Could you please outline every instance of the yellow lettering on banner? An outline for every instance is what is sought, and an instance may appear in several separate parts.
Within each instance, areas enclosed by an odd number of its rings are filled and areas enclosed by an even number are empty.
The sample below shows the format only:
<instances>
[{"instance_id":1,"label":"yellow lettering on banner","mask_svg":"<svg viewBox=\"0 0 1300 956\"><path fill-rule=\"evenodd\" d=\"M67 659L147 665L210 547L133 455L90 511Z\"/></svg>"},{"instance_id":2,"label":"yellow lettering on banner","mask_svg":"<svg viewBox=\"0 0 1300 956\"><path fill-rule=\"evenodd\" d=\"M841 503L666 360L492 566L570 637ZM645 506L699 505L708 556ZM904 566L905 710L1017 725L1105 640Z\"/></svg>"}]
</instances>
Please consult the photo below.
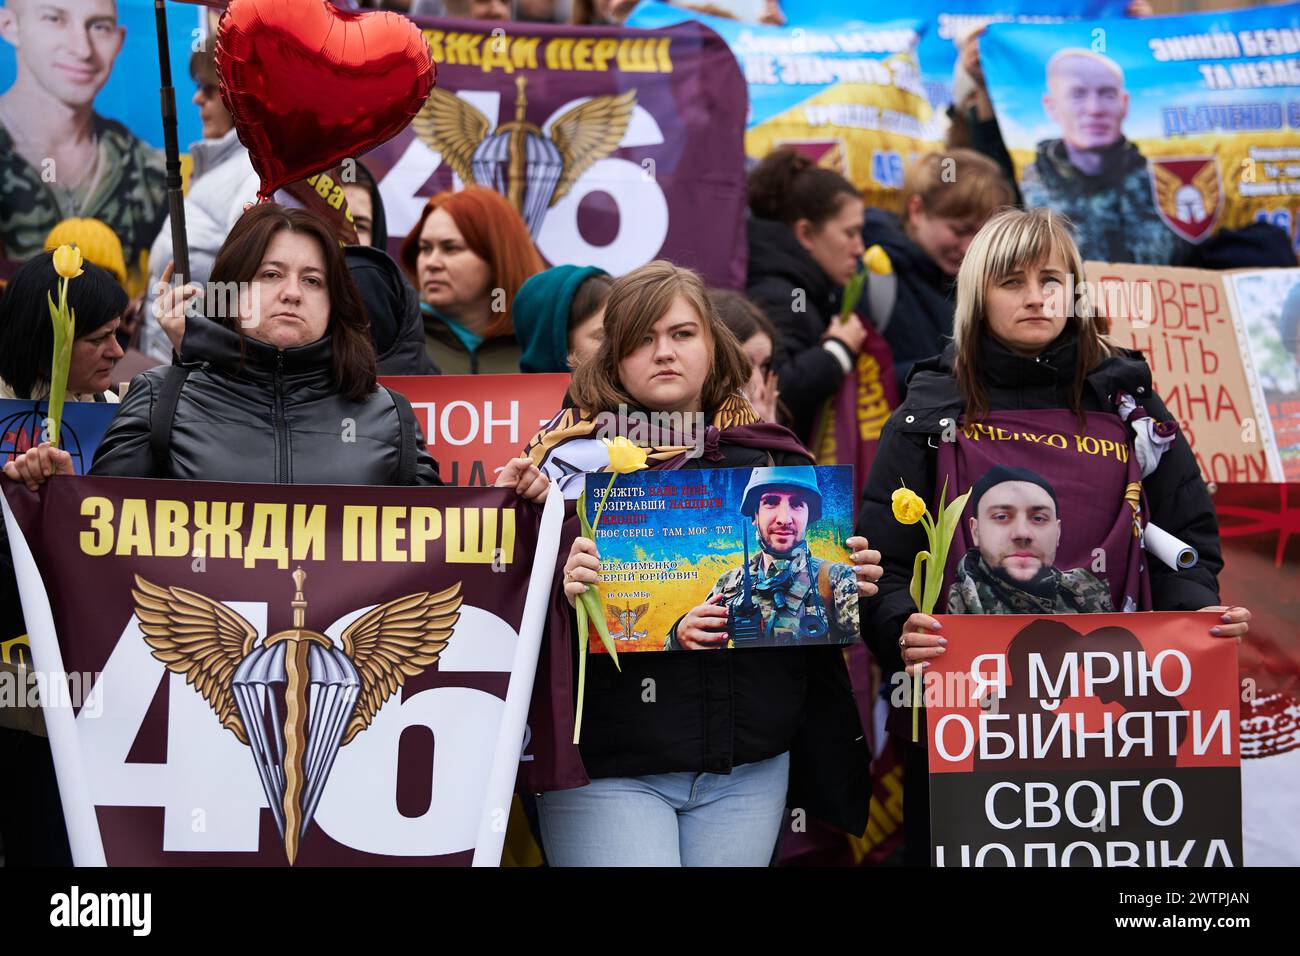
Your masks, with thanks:
<instances>
[{"instance_id":1,"label":"yellow lettering on banner","mask_svg":"<svg viewBox=\"0 0 1300 956\"><path fill-rule=\"evenodd\" d=\"M439 30L428 29L423 31L424 38L429 47L432 58L438 62L442 62L446 59L443 47L443 39L445 35L445 31Z\"/></svg>"},{"instance_id":2,"label":"yellow lettering on banner","mask_svg":"<svg viewBox=\"0 0 1300 956\"><path fill-rule=\"evenodd\" d=\"M513 73L515 68L509 54L509 38L499 37L493 39L485 45L482 61L482 71L486 73L495 68L501 69L508 73Z\"/></svg>"},{"instance_id":3,"label":"yellow lettering on banner","mask_svg":"<svg viewBox=\"0 0 1300 956\"><path fill-rule=\"evenodd\" d=\"M187 526L189 509L183 502L171 500L157 500L155 504L155 514L154 535L155 539L154 552L156 557L189 557L189 531Z\"/></svg>"},{"instance_id":4,"label":"yellow lettering on banner","mask_svg":"<svg viewBox=\"0 0 1300 956\"><path fill-rule=\"evenodd\" d=\"M243 545L238 529L242 525L244 504L240 502L199 502L194 503L194 553L204 555L209 558L227 558L227 547L229 543L229 557L235 558L242 557Z\"/></svg>"},{"instance_id":5,"label":"yellow lettering on banner","mask_svg":"<svg viewBox=\"0 0 1300 956\"><path fill-rule=\"evenodd\" d=\"M294 504L293 521L291 537L294 561L309 560L324 560L325 552L324 546L326 529L326 505L312 505L309 513L307 504Z\"/></svg>"},{"instance_id":6,"label":"yellow lettering on banner","mask_svg":"<svg viewBox=\"0 0 1300 956\"><path fill-rule=\"evenodd\" d=\"M480 65L480 57L479 46L483 39L482 35L455 32L448 35L445 40L446 56L446 64L451 65L469 65L476 66Z\"/></svg>"},{"instance_id":7,"label":"yellow lettering on banner","mask_svg":"<svg viewBox=\"0 0 1300 956\"><path fill-rule=\"evenodd\" d=\"M573 61L574 69L584 71L589 71L593 69L590 58L594 40L590 38L584 38L577 41L574 48Z\"/></svg>"},{"instance_id":8,"label":"yellow lettering on banner","mask_svg":"<svg viewBox=\"0 0 1300 956\"><path fill-rule=\"evenodd\" d=\"M348 505L344 507L343 522L343 561L376 561L377 507Z\"/></svg>"},{"instance_id":9,"label":"yellow lettering on banner","mask_svg":"<svg viewBox=\"0 0 1300 956\"><path fill-rule=\"evenodd\" d=\"M82 531L78 539L82 553L91 556L105 556L112 550L114 538L114 529L112 523L114 515L114 506L109 499L99 496L82 499L79 515L91 518L89 531Z\"/></svg>"},{"instance_id":10,"label":"yellow lettering on banner","mask_svg":"<svg viewBox=\"0 0 1300 956\"><path fill-rule=\"evenodd\" d=\"M425 506L411 508L410 561L417 563L424 563L426 559L426 544L441 537L442 531L442 516L438 509Z\"/></svg>"},{"instance_id":11,"label":"yellow lettering on banner","mask_svg":"<svg viewBox=\"0 0 1300 956\"><path fill-rule=\"evenodd\" d=\"M507 563L512 560L514 541L514 513L512 509L505 510L505 520L498 519L503 509L489 508L449 508L446 512L447 536L446 562L492 564L500 549L503 562ZM498 545L498 530L500 526L502 533Z\"/></svg>"},{"instance_id":12,"label":"yellow lettering on banner","mask_svg":"<svg viewBox=\"0 0 1300 956\"><path fill-rule=\"evenodd\" d=\"M406 517L407 509L401 506L384 506L382 510L381 531L381 560L385 562L405 562L408 556L401 546L406 536L406 530L403 526L403 522Z\"/></svg>"},{"instance_id":13,"label":"yellow lettering on banner","mask_svg":"<svg viewBox=\"0 0 1300 956\"><path fill-rule=\"evenodd\" d=\"M558 69L569 70L573 69L572 52L575 41L571 38L554 38L547 43L545 60L548 69Z\"/></svg>"},{"instance_id":14,"label":"yellow lettering on banner","mask_svg":"<svg viewBox=\"0 0 1300 956\"><path fill-rule=\"evenodd\" d=\"M121 506L117 540L115 552L118 556L133 555L149 557L153 556L153 549L147 513L146 502L142 499L124 499Z\"/></svg>"},{"instance_id":15,"label":"yellow lettering on banner","mask_svg":"<svg viewBox=\"0 0 1300 956\"><path fill-rule=\"evenodd\" d=\"M539 37L524 38L520 37L513 40L510 50L513 66L518 69L538 69L537 48L540 41Z\"/></svg>"},{"instance_id":16,"label":"yellow lettering on banner","mask_svg":"<svg viewBox=\"0 0 1300 956\"><path fill-rule=\"evenodd\" d=\"M666 73L672 73L672 64L670 56L670 50L671 38L663 38L657 41L658 66L659 72Z\"/></svg>"},{"instance_id":17,"label":"yellow lettering on banner","mask_svg":"<svg viewBox=\"0 0 1300 956\"><path fill-rule=\"evenodd\" d=\"M593 54L595 69L606 72L609 68L609 61L616 56L619 44L618 40L611 38L597 40Z\"/></svg>"},{"instance_id":18,"label":"yellow lettering on banner","mask_svg":"<svg viewBox=\"0 0 1300 956\"><path fill-rule=\"evenodd\" d=\"M244 568L253 568L258 560L274 561L280 570L288 569L289 551L287 541L287 521L288 505L281 503L254 503L250 531L244 555Z\"/></svg>"},{"instance_id":19,"label":"yellow lettering on banner","mask_svg":"<svg viewBox=\"0 0 1300 956\"><path fill-rule=\"evenodd\" d=\"M656 40L650 39L624 39L620 41L617 59L617 66L620 71L627 72L658 72L654 57Z\"/></svg>"}]
</instances>

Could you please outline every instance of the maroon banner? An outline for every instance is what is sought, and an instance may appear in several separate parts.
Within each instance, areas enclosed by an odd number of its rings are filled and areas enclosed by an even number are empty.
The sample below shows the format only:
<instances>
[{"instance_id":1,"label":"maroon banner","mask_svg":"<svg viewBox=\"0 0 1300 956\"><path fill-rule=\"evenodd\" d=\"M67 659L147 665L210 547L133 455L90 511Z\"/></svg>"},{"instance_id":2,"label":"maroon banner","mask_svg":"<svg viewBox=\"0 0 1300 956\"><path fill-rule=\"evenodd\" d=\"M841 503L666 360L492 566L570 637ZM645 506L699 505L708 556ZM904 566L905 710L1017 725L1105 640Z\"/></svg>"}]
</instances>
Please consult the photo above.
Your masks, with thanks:
<instances>
[{"instance_id":1,"label":"maroon banner","mask_svg":"<svg viewBox=\"0 0 1300 956\"><path fill-rule=\"evenodd\" d=\"M543 510L502 489L254 485L60 476L35 493L4 479L5 514L74 860L79 865L496 865L500 858L558 540L562 506L557 496Z\"/></svg>"},{"instance_id":2,"label":"maroon banner","mask_svg":"<svg viewBox=\"0 0 1300 956\"><path fill-rule=\"evenodd\" d=\"M438 68L438 84L409 128L364 157L381 184L392 251L416 222L426 199L437 192L474 183L497 190L509 199L524 218L542 255L552 264L596 265L617 276L660 257L700 270L711 285L740 289L746 276L744 130L748 92L734 57L718 35L694 22L655 32L617 28L417 18Z\"/></svg>"},{"instance_id":3,"label":"maroon banner","mask_svg":"<svg viewBox=\"0 0 1300 956\"><path fill-rule=\"evenodd\" d=\"M466 486L492 486L496 470L521 453L524 446L560 410L571 377L566 373L540 374L433 376L380 376L381 383L405 396L411 403L424 434L429 452L438 463L440 476L446 484Z\"/></svg>"}]
</instances>

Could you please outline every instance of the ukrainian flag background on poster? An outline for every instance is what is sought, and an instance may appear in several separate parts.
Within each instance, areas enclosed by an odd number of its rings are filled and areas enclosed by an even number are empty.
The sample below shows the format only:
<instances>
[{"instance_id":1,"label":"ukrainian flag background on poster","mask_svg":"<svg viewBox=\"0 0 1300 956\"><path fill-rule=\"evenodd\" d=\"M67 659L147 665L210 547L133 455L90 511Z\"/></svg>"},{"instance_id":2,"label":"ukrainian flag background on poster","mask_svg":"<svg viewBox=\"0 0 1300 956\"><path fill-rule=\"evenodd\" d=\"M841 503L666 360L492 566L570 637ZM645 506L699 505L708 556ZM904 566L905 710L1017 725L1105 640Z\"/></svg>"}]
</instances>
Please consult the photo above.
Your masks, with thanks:
<instances>
[{"instance_id":1,"label":"ukrainian flag background on poster","mask_svg":"<svg viewBox=\"0 0 1300 956\"><path fill-rule=\"evenodd\" d=\"M1040 162L1052 142L1064 138L1064 127L1047 115L1044 101L1048 60L1064 49L1078 49L1096 65L1108 58L1122 70L1128 110L1121 118L1123 135L1145 156L1154 207L1170 231L1188 242L1201 243L1221 228L1240 228L1259 218L1282 226L1297 244L1296 222L1300 211L1300 3L1245 10L1143 19L1078 21L1051 25L993 24L980 44L984 69L1000 128L1024 188L1026 170ZM1083 136L1092 120L1079 113Z\"/></svg>"},{"instance_id":2,"label":"ukrainian flag background on poster","mask_svg":"<svg viewBox=\"0 0 1300 956\"><path fill-rule=\"evenodd\" d=\"M726 41L738 59L750 92L745 153L755 161L779 146L791 145L825 167L841 172L858 187L867 203L900 211L904 166L917 154L940 145L941 136L925 94L914 52L923 26L918 20L899 20L885 23L841 22L831 26L770 27L713 17L647 0L637 6L625 24L630 27L653 29L692 19L705 23Z\"/></svg>"}]
</instances>

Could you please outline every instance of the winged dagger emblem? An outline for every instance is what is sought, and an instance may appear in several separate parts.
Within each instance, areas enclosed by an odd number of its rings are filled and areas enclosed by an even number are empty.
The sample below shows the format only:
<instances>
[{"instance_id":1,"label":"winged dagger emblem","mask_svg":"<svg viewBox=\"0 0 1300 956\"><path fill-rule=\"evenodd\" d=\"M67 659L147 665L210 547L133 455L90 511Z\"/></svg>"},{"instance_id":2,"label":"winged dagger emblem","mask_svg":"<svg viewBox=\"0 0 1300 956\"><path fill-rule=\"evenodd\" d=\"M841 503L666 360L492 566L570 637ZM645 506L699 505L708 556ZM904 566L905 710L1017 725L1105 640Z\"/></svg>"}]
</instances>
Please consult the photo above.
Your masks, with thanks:
<instances>
[{"instance_id":1,"label":"winged dagger emblem","mask_svg":"<svg viewBox=\"0 0 1300 956\"><path fill-rule=\"evenodd\" d=\"M442 591L408 594L369 610L342 631L340 650L328 636L306 628L305 571L294 570L293 627L268 636L259 644L254 626L220 602L187 589L156 585L137 575L132 593L140 629L155 658L198 690L224 727L251 750L291 866L316 809L338 750L367 728L382 705L410 678L437 662L453 634L462 601L459 582Z\"/></svg>"},{"instance_id":2,"label":"winged dagger emblem","mask_svg":"<svg viewBox=\"0 0 1300 956\"><path fill-rule=\"evenodd\" d=\"M644 639L648 636L648 630L637 630L636 627L650 608L650 603L643 603L634 607L629 603L622 607L616 606L607 609L607 616L613 620L614 627L610 631L617 631L617 639L625 641L636 641Z\"/></svg>"},{"instance_id":3,"label":"winged dagger emblem","mask_svg":"<svg viewBox=\"0 0 1300 956\"><path fill-rule=\"evenodd\" d=\"M519 212L536 238L548 209L569 193L575 182L592 165L615 150L624 137L636 104L635 88L616 95L594 97L564 112L553 121L548 138L537 125L526 121L526 77L516 78L517 95L514 120L501 123L491 132L488 117L458 95L436 86L411 124L416 135L431 149L440 153L464 183L485 186L503 194Z\"/></svg>"}]
</instances>

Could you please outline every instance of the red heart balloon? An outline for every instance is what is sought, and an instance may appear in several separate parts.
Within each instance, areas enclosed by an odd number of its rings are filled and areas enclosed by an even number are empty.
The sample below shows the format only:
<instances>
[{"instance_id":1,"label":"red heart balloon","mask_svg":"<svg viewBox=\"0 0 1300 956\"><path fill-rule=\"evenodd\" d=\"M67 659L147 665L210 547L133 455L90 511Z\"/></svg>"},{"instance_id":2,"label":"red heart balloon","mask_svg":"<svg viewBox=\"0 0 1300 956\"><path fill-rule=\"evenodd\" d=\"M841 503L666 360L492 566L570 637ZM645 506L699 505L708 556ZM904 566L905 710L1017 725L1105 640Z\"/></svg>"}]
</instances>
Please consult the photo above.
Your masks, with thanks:
<instances>
[{"instance_id":1,"label":"red heart balloon","mask_svg":"<svg viewBox=\"0 0 1300 956\"><path fill-rule=\"evenodd\" d=\"M332 167L345 158L359 156L403 130L421 108L434 85L436 73L427 43L412 20L388 11L362 13L338 9L324 0L232 0L220 18L215 49L222 97L261 180L260 198L267 199L279 188Z\"/></svg>"}]
</instances>

